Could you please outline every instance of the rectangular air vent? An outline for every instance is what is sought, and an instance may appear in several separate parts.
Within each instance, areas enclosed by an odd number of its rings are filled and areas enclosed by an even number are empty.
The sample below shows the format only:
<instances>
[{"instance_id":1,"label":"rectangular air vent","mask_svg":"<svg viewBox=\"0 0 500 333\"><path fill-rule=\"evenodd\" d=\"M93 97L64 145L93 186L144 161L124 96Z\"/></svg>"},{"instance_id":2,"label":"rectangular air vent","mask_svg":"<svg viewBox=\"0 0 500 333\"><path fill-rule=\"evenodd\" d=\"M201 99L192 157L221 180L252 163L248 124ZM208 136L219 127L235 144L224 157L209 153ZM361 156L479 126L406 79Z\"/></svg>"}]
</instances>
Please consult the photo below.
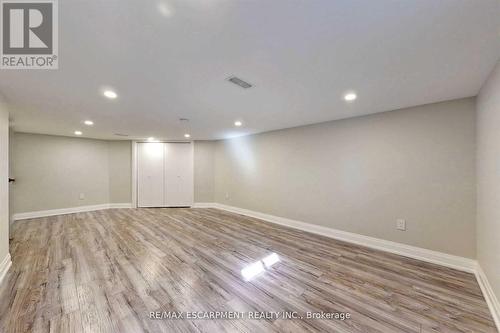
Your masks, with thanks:
<instances>
[{"instance_id":1,"label":"rectangular air vent","mask_svg":"<svg viewBox=\"0 0 500 333\"><path fill-rule=\"evenodd\" d=\"M118 133L114 133L115 136L127 137L130 135L126 134Z\"/></svg>"},{"instance_id":2,"label":"rectangular air vent","mask_svg":"<svg viewBox=\"0 0 500 333\"><path fill-rule=\"evenodd\" d=\"M252 87L252 85L251 84L246 82L239 78L234 76L230 77L229 76L228 81L229 81L245 89Z\"/></svg>"}]
</instances>

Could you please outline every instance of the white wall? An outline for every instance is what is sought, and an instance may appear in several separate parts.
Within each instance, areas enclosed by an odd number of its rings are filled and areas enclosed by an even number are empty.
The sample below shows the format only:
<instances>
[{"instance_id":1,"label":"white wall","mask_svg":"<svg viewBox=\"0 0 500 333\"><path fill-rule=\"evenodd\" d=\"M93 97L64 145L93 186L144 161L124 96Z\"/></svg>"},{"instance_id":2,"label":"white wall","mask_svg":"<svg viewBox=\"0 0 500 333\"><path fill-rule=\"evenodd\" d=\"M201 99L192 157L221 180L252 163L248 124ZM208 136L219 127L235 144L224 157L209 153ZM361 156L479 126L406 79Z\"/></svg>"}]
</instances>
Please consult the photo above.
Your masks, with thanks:
<instances>
[{"instance_id":1,"label":"white wall","mask_svg":"<svg viewBox=\"0 0 500 333\"><path fill-rule=\"evenodd\" d=\"M131 203L131 149L132 151L131 141L108 141L109 192L109 203Z\"/></svg>"},{"instance_id":2,"label":"white wall","mask_svg":"<svg viewBox=\"0 0 500 333\"><path fill-rule=\"evenodd\" d=\"M264 133L217 142L215 157L215 202L388 240L471 258L475 258L475 120L474 99L464 99L372 115ZM406 218L408 231L396 231L395 224L396 218Z\"/></svg>"},{"instance_id":3,"label":"white wall","mask_svg":"<svg viewBox=\"0 0 500 333\"><path fill-rule=\"evenodd\" d=\"M214 165L215 141L194 141L194 200L199 203L201 202L205 203L210 202L214 202Z\"/></svg>"},{"instance_id":4,"label":"white wall","mask_svg":"<svg viewBox=\"0 0 500 333\"><path fill-rule=\"evenodd\" d=\"M8 233L9 225L9 192L7 179L9 172L9 115L6 106L0 98L0 265L9 252L9 237ZM2 267L0 267L0 279L2 272Z\"/></svg>"},{"instance_id":5,"label":"white wall","mask_svg":"<svg viewBox=\"0 0 500 333\"><path fill-rule=\"evenodd\" d=\"M11 145L12 152L11 173L16 179L16 183L11 187L12 193L12 206L15 213L28 212L112 203L131 203L131 141L108 141L68 137L21 133L13 133ZM80 199L80 193L84 193L84 199Z\"/></svg>"},{"instance_id":6,"label":"white wall","mask_svg":"<svg viewBox=\"0 0 500 333\"><path fill-rule=\"evenodd\" d=\"M482 88L477 99L477 258L488 279L497 298L500 299L500 61L488 80Z\"/></svg>"},{"instance_id":7,"label":"white wall","mask_svg":"<svg viewBox=\"0 0 500 333\"><path fill-rule=\"evenodd\" d=\"M109 203L109 197L108 145L106 141L35 134L15 133L11 144L13 174L17 181L12 188L13 208L15 213L38 211ZM82 201L79 197L80 193L84 193L85 197Z\"/></svg>"},{"instance_id":8,"label":"white wall","mask_svg":"<svg viewBox=\"0 0 500 333\"><path fill-rule=\"evenodd\" d=\"M80 206L114 203L130 203L132 187L131 174L131 164L132 146L131 141L110 141L58 136L22 133L11 133L11 175L17 179L11 190L11 205L13 213L20 213L54 209L69 208ZM194 193L196 202L213 202L214 190L214 157L215 141L196 141L194 151L195 166L194 175ZM85 199L79 200L79 193L85 193Z\"/></svg>"}]
</instances>

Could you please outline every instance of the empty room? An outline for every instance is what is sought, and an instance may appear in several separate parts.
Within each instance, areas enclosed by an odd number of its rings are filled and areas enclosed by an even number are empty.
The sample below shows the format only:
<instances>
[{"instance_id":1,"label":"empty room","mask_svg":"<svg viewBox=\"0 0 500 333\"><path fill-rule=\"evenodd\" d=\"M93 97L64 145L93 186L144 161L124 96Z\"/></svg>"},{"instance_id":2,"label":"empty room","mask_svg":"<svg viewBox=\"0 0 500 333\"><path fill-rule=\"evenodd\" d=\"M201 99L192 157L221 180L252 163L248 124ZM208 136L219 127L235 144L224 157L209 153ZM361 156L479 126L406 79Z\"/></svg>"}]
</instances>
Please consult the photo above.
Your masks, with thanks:
<instances>
[{"instance_id":1,"label":"empty room","mask_svg":"<svg viewBox=\"0 0 500 333\"><path fill-rule=\"evenodd\" d=\"M429 332L500 333L500 0L72 0L0 0L0 333L272 332L419 333Z\"/></svg>"}]
</instances>

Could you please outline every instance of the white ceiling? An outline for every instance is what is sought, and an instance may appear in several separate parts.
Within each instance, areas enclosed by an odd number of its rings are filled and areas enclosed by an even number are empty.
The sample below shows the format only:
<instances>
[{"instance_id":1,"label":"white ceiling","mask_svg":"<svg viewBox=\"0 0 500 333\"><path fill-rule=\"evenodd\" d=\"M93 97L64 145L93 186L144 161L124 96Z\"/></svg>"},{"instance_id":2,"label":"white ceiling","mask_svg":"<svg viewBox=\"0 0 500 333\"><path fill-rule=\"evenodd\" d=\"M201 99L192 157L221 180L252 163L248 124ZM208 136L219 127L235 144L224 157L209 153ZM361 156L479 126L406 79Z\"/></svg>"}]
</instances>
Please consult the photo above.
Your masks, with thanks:
<instances>
[{"instance_id":1,"label":"white ceiling","mask_svg":"<svg viewBox=\"0 0 500 333\"><path fill-rule=\"evenodd\" d=\"M191 133L193 139L212 139L297 126L475 95L500 55L499 0L335 0L161 0L155 1L119 0L59 1L59 70L0 70L0 91L11 105L15 131L70 135L76 130L82 130L86 138L121 139L112 133L127 133L132 138L156 137L166 139L182 139L185 132ZM233 74L255 86L245 90L226 81ZM101 89L106 86L113 87L119 96L115 101L102 97ZM357 91L358 99L349 105L341 96L351 89ZM92 119L96 124L91 128L81 124L84 119ZM243 128L233 127L234 120L243 120ZM180 117L191 119L187 125L178 121ZM158 10L161 2L167 11Z\"/></svg>"}]
</instances>

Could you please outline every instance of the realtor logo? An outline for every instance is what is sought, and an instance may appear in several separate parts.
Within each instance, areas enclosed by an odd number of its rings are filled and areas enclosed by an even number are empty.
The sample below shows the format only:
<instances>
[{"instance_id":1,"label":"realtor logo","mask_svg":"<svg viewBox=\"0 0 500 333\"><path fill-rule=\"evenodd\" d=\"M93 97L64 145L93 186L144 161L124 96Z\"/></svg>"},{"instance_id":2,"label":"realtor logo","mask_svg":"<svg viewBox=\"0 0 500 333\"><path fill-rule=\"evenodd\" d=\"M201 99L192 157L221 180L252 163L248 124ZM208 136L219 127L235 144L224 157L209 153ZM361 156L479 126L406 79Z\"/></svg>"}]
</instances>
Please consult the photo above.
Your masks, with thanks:
<instances>
[{"instance_id":1,"label":"realtor logo","mask_svg":"<svg viewBox=\"0 0 500 333\"><path fill-rule=\"evenodd\" d=\"M1 56L0 69L58 69L58 31L57 0L0 0L1 14Z\"/></svg>"}]
</instances>

